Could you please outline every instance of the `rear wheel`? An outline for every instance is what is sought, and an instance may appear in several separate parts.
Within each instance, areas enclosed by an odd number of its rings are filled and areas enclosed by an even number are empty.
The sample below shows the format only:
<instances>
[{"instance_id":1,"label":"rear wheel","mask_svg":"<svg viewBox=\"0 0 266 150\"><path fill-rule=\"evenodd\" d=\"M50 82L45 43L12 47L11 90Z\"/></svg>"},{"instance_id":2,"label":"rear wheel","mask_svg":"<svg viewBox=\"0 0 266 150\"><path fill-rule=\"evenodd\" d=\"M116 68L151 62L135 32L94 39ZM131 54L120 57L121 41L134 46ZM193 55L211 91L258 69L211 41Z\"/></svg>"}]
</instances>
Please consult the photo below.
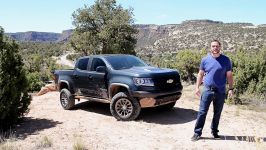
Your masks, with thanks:
<instances>
[{"instance_id":1,"label":"rear wheel","mask_svg":"<svg viewBox=\"0 0 266 150\"><path fill-rule=\"evenodd\" d=\"M72 109L73 108L75 104L75 100L74 98L68 89L62 89L60 93L60 102L62 107L66 110Z\"/></svg>"},{"instance_id":2,"label":"rear wheel","mask_svg":"<svg viewBox=\"0 0 266 150\"><path fill-rule=\"evenodd\" d=\"M130 97L127 93L123 92L120 92L116 94L112 99L110 107L110 110L112 114L117 120L128 121L136 119L139 116L141 108L139 102L136 100Z\"/></svg>"}]
</instances>

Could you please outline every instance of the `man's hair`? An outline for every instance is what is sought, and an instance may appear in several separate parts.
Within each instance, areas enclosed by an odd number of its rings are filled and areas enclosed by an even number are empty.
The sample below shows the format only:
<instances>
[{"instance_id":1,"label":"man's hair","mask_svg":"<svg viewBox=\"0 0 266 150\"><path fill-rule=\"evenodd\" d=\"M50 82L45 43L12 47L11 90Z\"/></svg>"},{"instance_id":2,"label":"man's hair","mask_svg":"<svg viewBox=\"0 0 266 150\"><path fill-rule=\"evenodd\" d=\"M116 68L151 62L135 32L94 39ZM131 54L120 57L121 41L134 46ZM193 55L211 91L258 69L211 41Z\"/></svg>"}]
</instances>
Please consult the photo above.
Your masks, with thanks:
<instances>
[{"instance_id":1,"label":"man's hair","mask_svg":"<svg viewBox=\"0 0 266 150\"><path fill-rule=\"evenodd\" d=\"M219 45L220 47L221 45L220 41L215 39L216 40L212 40L211 43L213 42L217 42Z\"/></svg>"}]
</instances>

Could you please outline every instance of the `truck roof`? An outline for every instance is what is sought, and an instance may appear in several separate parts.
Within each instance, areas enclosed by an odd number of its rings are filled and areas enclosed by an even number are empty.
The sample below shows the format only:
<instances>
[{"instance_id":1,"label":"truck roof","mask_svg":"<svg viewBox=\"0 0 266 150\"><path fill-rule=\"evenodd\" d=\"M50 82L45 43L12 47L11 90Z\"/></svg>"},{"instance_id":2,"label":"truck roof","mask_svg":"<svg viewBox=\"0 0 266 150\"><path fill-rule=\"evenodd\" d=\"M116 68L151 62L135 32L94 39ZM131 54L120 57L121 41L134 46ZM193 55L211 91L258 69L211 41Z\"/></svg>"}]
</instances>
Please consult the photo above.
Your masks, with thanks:
<instances>
[{"instance_id":1,"label":"truck roof","mask_svg":"<svg viewBox=\"0 0 266 150\"><path fill-rule=\"evenodd\" d=\"M95 57L102 57L115 56L133 56L135 55L125 54L101 54L97 55L93 55L83 56L78 59L82 58Z\"/></svg>"}]
</instances>

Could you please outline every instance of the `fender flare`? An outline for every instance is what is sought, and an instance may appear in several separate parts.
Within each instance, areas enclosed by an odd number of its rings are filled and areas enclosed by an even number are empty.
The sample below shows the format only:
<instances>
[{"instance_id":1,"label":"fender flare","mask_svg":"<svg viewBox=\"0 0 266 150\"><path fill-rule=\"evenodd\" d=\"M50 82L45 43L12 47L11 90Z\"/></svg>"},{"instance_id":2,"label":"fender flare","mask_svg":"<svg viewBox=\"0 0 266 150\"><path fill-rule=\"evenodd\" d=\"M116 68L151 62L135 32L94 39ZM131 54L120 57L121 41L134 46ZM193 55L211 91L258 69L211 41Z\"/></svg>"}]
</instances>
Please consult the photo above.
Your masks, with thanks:
<instances>
[{"instance_id":1,"label":"fender flare","mask_svg":"<svg viewBox=\"0 0 266 150\"><path fill-rule=\"evenodd\" d=\"M133 97L132 96L132 94L128 85L127 84L119 83L113 83L109 85L108 90L108 95L111 100L113 95L114 96L113 94L112 96L112 92L114 88L118 86L126 88L128 92L129 96Z\"/></svg>"},{"instance_id":2,"label":"fender flare","mask_svg":"<svg viewBox=\"0 0 266 150\"><path fill-rule=\"evenodd\" d=\"M69 82L65 80L60 80L58 84L59 85L58 90L60 91L61 89L62 91L61 86L62 83L67 84L67 88L70 92L71 91Z\"/></svg>"}]
</instances>

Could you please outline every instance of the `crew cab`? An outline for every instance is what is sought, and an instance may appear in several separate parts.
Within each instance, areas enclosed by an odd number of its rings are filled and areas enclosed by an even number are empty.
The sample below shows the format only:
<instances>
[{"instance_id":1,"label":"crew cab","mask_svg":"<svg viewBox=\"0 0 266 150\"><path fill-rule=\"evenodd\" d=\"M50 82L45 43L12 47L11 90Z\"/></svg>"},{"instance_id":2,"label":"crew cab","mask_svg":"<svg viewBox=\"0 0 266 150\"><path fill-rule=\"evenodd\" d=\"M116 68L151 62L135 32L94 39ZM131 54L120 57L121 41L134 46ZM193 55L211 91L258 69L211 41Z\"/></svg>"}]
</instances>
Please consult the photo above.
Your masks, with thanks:
<instances>
[{"instance_id":1,"label":"crew cab","mask_svg":"<svg viewBox=\"0 0 266 150\"><path fill-rule=\"evenodd\" d=\"M141 108L148 107L154 107L159 106L168 109L173 108L177 100L181 97L183 88L180 79L180 75L176 70L170 69L162 69L157 67L153 67L148 65L138 57L132 55L112 54L108 55L94 55L82 57L77 60L74 69L66 70L55 70L54 73L56 86L60 93L60 102L63 108L68 110L73 108L75 104L75 100L84 99L93 100L103 102L110 103L110 110L112 115L118 120L128 121L136 119L140 115Z\"/></svg>"}]
</instances>

